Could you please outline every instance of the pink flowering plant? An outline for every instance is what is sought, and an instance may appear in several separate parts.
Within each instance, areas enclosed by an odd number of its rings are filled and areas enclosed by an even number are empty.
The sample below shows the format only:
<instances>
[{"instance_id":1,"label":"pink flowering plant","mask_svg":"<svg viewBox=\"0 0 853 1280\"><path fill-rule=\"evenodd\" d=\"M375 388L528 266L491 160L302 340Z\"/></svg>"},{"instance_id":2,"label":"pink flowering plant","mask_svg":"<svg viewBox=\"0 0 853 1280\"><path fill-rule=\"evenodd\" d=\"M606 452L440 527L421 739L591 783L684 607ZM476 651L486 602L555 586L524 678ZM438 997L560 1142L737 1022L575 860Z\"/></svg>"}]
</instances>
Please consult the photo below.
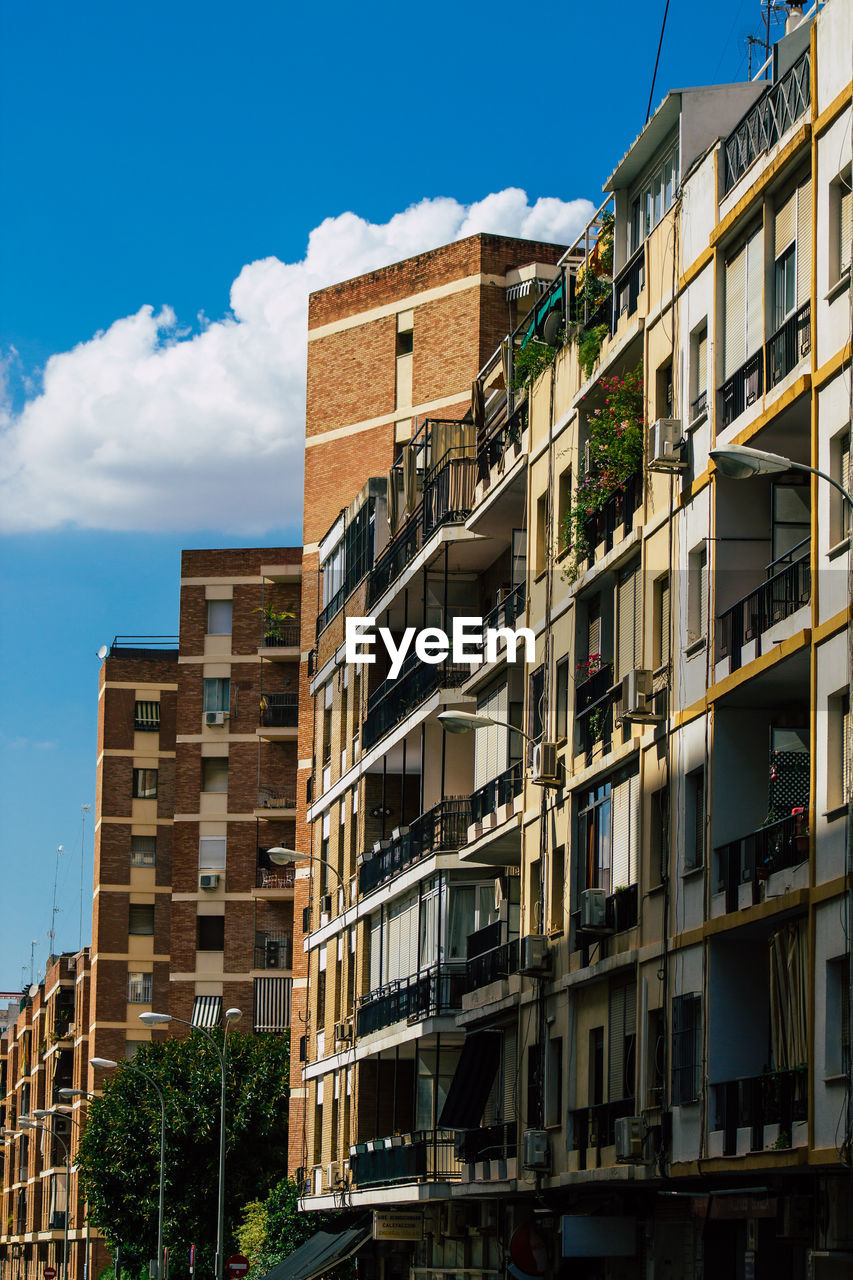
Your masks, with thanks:
<instances>
[{"instance_id":1,"label":"pink flowering plant","mask_svg":"<svg viewBox=\"0 0 853 1280\"><path fill-rule=\"evenodd\" d=\"M590 552L588 529L591 517L603 508L610 497L625 486L626 482L641 468L643 459L644 391L642 363L628 373L601 378L596 389L603 397L603 404L592 411L587 420L587 436L589 444L589 471L581 476L575 491L573 506L567 514L562 542L573 551L572 560L566 571L571 581L578 576L580 563Z\"/></svg>"}]
</instances>

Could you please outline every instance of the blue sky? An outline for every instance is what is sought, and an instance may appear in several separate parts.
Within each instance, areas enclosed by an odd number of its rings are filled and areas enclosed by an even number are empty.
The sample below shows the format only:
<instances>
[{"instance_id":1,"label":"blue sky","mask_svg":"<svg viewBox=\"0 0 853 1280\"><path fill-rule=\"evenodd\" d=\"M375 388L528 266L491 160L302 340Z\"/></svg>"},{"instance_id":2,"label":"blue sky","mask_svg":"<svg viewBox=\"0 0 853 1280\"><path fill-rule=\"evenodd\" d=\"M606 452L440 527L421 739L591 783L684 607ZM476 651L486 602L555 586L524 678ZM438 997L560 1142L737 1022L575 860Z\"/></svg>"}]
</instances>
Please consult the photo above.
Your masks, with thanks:
<instances>
[{"instance_id":1,"label":"blue sky","mask_svg":"<svg viewBox=\"0 0 853 1280\"><path fill-rule=\"evenodd\" d=\"M478 228L562 240L600 198L601 183L643 124L663 9L614 0L603 10L564 5L531 10L512 2L435 3L415 11L373 3L300 7L268 0L66 5L6 4L0 34L0 132L7 196L0 209L0 345L6 389L2 458L0 790L3 926L0 932L0 989L15 988L37 938L37 968L45 963L56 846L62 844L57 946L77 946L80 870L80 805L94 802L97 648L118 633L172 633L176 628L180 547L278 544L299 540L299 481L305 294L313 288ZM746 77L745 34L759 29L759 0L737 2L715 16L683 0L672 0L654 102L669 88ZM86 826L84 930L88 930L92 821Z\"/></svg>"}]
</instances>

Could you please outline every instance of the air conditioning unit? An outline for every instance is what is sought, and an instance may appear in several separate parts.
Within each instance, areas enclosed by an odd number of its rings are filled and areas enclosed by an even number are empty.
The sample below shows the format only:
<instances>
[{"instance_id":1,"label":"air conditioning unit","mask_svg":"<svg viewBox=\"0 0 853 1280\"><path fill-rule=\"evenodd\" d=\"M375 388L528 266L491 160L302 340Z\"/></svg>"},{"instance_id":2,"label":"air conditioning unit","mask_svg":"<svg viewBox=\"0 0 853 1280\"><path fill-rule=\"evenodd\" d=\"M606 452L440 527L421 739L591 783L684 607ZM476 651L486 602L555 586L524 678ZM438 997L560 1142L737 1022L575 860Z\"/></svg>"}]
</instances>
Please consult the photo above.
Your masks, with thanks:
<instances>
[{"instance_id":1,"label":"air conditioning unit","mask_svg":"<svg viewBox=\"0 0 853 1280\"><path fill-rule=\"evenodd\" d=\"M53 1120L53 1131L54 1135L62 1136L66 1136L70 1135L71 1129L71 1122L69 1118L61 1115L54 1115Z\"/></svg>"},{"instance_id":2,"label":"air conditioning unit","mask_svg":"<svg viewBox=\"0 0 853 1280\"><path fill-rule=\"evenodd\" d=\"M626 1162L637 1162L643 1160L643 1150L645 1135L645 1125L642 1116L628 1116L617 1118L614 1123L615 1153L617 1161Z\"/></svg>"},{"instance_id":3,"label":"air conditioning unit","mask_svg":"<svg viewBox=\"0 0 853 1280\"><path fill-rule=\"evenodd\" d=\"M327 1186L329 1190L334 1190L337 1188L340 1175L340 1164L337 1160L327 1164Z\"/></svg>"},{"instance_id":4,"label":"air conditioning unit","mask_svg":"<svg viewBox=\"0 0 853 1280\"><path fill-rule=\"evenodd\" d=\"M672 418L660 418L649 427L648 438L648 469L654 471L677 471L686 468L686 462L683 458L683 440L681 419Z\"/></svg>"},{"instance_id":5,"label":"air conditioning unit","mask_svg":"<svg viewBox=\"0 0 853 1280\"><path fill-rule=\"evenodd\" d=\"M601 933L612 932L606 921L606 907L607 895L603 889L593 888L581 892L580 899L580 927L583 931Z\"/></svg>"},{"instance_id":6,"label":"air conditioning unit","mask_svg":"<svg viewBox=\"0 0 853 1280\"><path fill-rule=\"evenodd\" d=\"M352 1039L352 1025L349 1019L335 1024L334 1029L334 1039L336 1043L350 1043Z\"/></svg>"},{"instance_id":7,"label":"air conditioning unit","mask_svg":"<svg viewBox=\"0 0 853 1280\"><path fill-rule=\"evenodd\" d=\"M647 669L638 668L628 672L624 677L622 683L622 720L631 723L644 723L651 724L660 722L662 717L654 713L652 704L653 682L652 672Z\"/></svg>"},{"instance_id":8,"label":"air conditioning unit","mask_svg":"<svg viewBox=\"0 0 853 1280\"><path fill-rule=\"evenodd\" d=\"M560 767L557 755L557 743L549 742L536 743L533 748L532 777L533 783L543 786L561 786Z\"/></svg>"},{"instance_id":9,"label":"air conditioning unit","mask_svg":"<svg viewBox=\"0 0 853 1280\"><path fill-rule=\"evenodd\" d=\"M205 724L208 726L221 726L225 724L228 714L224 711L209 711L205 713Z\"/></svg>"},{"instance_id":10,"label":"air conditioning unit","mask_svg":"<svg viewBox=\"0 0 853 1280\"><path fill-rule=\"evenodd\" d=\"M321 914L331 914L332 908L332 896L331 892L326 894L322 895L320 905Z\"/></svg>"},{"instance_id":11,"label":"air conditioning unit","mask_svg":"<svg viewBox=\"0 0 853 1280\"><path fill-rule=\"evenodd\" d=\"M544 934L531 934L521 938L519 973L529 976L540 976L549 972L551 965L551 959L548 947L548 941Z\"/></svg>"},{"instance_id":12,"label":"air conditioning unit","mask_svg":"<svg viewBox=\"0 0 853 1280\"><path fill-rule=\"evenodd\" d=\"M215 873L205 873L199 875L199 888L202 890L213 890L217 888L221 877Z\"/></svg>"},{"instance_id":13,"label":"air conditioning unit","mask_svg":"<svg viewBox=\"0 0 853 1280\"><path fill-rule=\"evenodd\" d=\"M277 939L267 938L265 941L265 968L279 968L281 956L281 944Z\"/></svg>"},{"instance_id":14,"label":"air conditioning unit","mask_svg":"<svg viewBox=\"0 0 853 1280\"><path fill-rule=\"evenodd\" d=\"M547 1172L550 1167L550 1152L547 1131L539 1129L524 1130L523 1139L523 1165L525 1169L540 1172Z\"/></svg>"}]
</instances>

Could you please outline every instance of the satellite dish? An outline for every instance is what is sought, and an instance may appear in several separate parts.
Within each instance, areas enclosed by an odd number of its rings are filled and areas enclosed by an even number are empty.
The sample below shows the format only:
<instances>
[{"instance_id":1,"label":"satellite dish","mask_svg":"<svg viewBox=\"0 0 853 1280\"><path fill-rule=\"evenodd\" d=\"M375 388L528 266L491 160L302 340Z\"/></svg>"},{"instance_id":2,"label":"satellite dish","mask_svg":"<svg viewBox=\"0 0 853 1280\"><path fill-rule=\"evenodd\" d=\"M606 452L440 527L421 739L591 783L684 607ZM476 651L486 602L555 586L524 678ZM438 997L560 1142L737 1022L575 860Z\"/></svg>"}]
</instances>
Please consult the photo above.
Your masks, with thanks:
<instances>
[{"instance_id":1,"label":"satellite dish","mask_svg":"<svg viewBox=\"0 0 853 1280\"><path fill-rule=\"evenodd\" d=\"M39 990L39 984L33 983L28 989L28 997L33 998L38 994Z\"/></svg>"},{"instance_id":2,"label":"satellite dish","mask_svg":"<svg viewBox=\"0 0 853 1280\"><path fill-rule=\"evenodd\" d=\"M550 346L555 346L562 321L562 315L558 309L550 312L543 323L542 330L542 336L544 341Z\"/></svg>"},{"instance_id":3,"label":"satellite dish","mask_svg":"<svg viewBox=\"0 0 853 1280\"><path fill-rule=\"evenodd\" d=\"M102 645L97 652L97 656L99 660L103 660L107 656L109 652L109 647L106 645Z\"/></svg>"}]
</instances>

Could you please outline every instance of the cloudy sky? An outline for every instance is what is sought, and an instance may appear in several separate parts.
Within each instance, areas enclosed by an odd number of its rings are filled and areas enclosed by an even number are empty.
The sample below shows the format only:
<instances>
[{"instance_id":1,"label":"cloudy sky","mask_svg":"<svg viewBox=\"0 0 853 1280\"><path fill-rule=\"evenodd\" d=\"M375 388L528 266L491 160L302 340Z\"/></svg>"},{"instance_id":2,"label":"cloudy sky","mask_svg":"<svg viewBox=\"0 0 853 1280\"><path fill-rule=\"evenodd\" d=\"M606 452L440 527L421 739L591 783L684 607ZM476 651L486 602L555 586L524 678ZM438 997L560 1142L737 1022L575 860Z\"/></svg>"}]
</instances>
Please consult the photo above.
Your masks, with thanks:
<instances>
[{"instance_id":1,"label":"cloudy sky","mask_svg":"<svg viewBox=\"0 0 853 1280\"><path fill-rule=\"evenodd\" d=\"M568 5L530 13L508 0L458 5L441 0L412 12L379 3L294 7L275 0L180 1L7 4L0 47L0 130L7 197L0 207L0 698L0 848L4 877L0 989L15 987L29 971L30 941L36 939L36 971L47 954L50 894L60 843L57 947L78 944L82 882L84 936L90 909L92 830L80 807L94 800L97 648L116 634L171 634L176 628L180 547L271 544L300 539L306 296L313 289L479 230L566 242L600 201L602 181L644 124L663 8L612 0L605 19ZM746 33L758 27L758 0L736 0L716 22L684 3L671 4L654 99L671 87L743 78Z\"/></svg>"}]
</instances>

